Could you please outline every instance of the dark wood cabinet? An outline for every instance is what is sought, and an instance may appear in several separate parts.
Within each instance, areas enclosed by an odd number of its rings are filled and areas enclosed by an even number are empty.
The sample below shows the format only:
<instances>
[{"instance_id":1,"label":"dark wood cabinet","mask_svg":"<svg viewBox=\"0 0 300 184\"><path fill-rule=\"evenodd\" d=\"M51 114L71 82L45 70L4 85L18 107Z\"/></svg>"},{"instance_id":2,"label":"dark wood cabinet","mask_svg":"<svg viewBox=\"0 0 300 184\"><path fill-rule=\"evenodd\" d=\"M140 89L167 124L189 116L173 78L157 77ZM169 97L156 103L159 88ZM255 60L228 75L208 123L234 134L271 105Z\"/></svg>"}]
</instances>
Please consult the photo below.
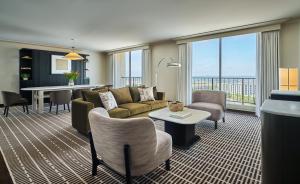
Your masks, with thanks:
<instances>
[{"instance_id":1,"label":"dark wood cabinet","mask_svg":"<svg viewBox=\"0 0 300 184\"><path fill-rule=\"evenodd\" d=\"M20 50L19 57L20 63L20 67L19 71L20 77L20 88L30 87L49 86L58 86L67 85L68 82L63 74L51 74L51 55L65 55L68 53L51 51L28 49L24 48ZM72 61L72 71L79 71L80 75L77 80L74 81L76 85L85 84L89 84L89 80L86 76L86 63L88 60L88 55L80 54L85 60L76 61ZM32 97L31 92L20 91L21 95L28 99L30 102ZM24 80L24 76L29 76L28 79Z\"/></svg>"}]
</instances>

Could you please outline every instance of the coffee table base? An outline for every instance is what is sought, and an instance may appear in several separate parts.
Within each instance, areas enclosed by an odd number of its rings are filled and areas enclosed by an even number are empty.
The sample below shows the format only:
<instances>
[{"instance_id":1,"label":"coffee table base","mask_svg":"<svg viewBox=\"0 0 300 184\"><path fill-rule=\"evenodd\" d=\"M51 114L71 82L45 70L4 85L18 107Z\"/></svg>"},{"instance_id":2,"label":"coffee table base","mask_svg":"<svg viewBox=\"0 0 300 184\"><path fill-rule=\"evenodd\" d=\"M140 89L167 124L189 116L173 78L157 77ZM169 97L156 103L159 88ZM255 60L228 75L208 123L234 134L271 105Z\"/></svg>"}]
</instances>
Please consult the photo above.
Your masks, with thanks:
<instances>
[{"instance_id":1,"label":"coffee table base","mask_svg":"<svg viewBox=\"0 0 300 184\"><path fill-rule=\"evenodd\" d=\"M182 149L188 149L199 140L200 140L200 136L196 135L195 134L195 124L188 125L180 124L179 124L172 122L165 121L165 132L169 133L172 137L173 145Z\"/></svg>"}]
</instances>

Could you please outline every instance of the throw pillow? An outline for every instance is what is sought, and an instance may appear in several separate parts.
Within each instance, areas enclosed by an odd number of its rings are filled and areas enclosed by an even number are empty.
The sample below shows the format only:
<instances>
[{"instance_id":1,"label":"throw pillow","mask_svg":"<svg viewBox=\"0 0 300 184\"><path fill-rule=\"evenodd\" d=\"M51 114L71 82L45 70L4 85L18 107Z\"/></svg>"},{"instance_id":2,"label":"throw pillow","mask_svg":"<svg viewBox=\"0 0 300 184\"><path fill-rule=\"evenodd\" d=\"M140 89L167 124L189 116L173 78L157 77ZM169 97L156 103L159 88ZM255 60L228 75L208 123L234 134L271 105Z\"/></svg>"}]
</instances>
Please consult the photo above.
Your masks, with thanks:
<instances>
[{"instance_id":1,"label":"throw pillow","mask_svg":"<svg viewBox=\"0 0 300 184\"><path fill-rule=\"evenodd\" d=\"M112 89L110 90L115 98L116 101L118 105L128 103L132 103L133 101L128 87L123 87L125 88Z\"/></svg>"},{"instance_id":2,"label":"throw pillow","mask_svg":"<svg viewBox=\"0 0 300 184\"><path fill-rule=\"evenodd\" d=\"M141 101L140 100L140 94L138 90L138 88L145 88L145 86L143 85L141 86L133 87L129 87L132 99L134 103Z\"/></svg>"},{"instance_id":3,"label":"throw pillow","mask_svg":"<svg viewBox=\"0 0 300 184\"><path fill-rule=\"evenodd\" d=\"M99 92L95 91L84 90L82 91L82 95L84 99L84 101L85 101L93 103L95 108L98 107L103 107L103 104L99 95Z\"/></svg>"},{"instance_id":4,"label":"throw pillow","mask_svg":"<svg viewBox=\"0 0 300 184\"><path fill-rule=\"evenodd\" d=\"M159 100L158 99L157 89L155 85L153 88L153 93L155 100Z\"/></svg>"},{"instance_id":5,"label":"throw pillow","mask_svg":"<svg viewBox=\"0 0 300 184\"><path fill-rule=\"evenodd\" d=\"M141 101L153 101L155 100L153 92L153 87L150 87L146 88L138 88L140 95Z\"/></svg>"},{"instance_id":6,"label":"throw pillow","mask_svg":"<svg viewBox=\"0 0 300 184\"><path fill-rule=\"evenodd\" d=\"M112 93L109 91L110 92L99 93L99 95L103 104L105 109L107 110L111 110L118 107L118 106L114 97Z\"/></svg>"}]
</instances>

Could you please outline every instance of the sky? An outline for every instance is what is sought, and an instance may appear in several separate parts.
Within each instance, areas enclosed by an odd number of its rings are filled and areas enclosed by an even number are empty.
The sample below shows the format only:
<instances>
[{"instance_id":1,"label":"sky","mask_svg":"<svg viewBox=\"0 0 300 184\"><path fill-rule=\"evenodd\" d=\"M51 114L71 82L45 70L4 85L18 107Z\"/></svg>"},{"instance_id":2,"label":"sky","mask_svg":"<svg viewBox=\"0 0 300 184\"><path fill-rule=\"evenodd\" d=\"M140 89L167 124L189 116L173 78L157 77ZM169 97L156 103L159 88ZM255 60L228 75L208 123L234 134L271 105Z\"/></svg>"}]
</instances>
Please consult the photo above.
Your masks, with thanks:
<instances>
[{"instance_id":1,"label":"sky","mask_svg":"<svg viewBox=\"0 0 300 184\"><path fill-rule=\"evenodd\" d=\"M255 77L256 63L256 34L246 34L237 36L225 37L221 40L222 44L221 48L222 52L222 65L222 77ZM212 39L210 40L200 41L192 43L192 76L204 76L208 77L215 76L217 77L219 74L219 39Z\"/></svg>"},{"instance_id":2,"label":"sky","mask_svg":"<svg viewBox=\"0 0 300 184\"><path fill-rule=\"evenodd\" d=\"M136 50L131 52L131 77L142 77L142 50ZM129 52L126 52L126 70L126 76L129 76Z\"/></svg>"}]
</instances>

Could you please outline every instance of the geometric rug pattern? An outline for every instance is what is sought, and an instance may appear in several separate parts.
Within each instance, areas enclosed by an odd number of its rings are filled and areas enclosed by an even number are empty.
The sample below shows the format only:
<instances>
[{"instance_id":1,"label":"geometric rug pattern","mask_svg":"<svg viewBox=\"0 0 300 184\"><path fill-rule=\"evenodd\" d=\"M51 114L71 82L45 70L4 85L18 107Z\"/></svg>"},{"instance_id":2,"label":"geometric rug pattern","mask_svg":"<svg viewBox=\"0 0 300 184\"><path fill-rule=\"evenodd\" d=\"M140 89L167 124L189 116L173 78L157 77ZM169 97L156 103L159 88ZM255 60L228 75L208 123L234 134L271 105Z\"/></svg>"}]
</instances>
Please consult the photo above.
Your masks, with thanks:
<instances>
[{"instance_id":1,"label":"geometric rug pattern","mask_svg":"<svg viewBox=\"0 0 300 184\"><path fill-rule=\"evenodd\" d=\"M72 128L70 113L61 111L58 116L53 113L38 114L31 111L29 115L22 112L22 108L18 107L12 107L8 117L0 116L0 149L12 178L14 183L20 184L33 183L125 183L124 178L103 166L98 166L98 175L94 177L91 174L91 160L90 149L88 139L80 134ZM148 174L134 178L133 183L184 183L191 184L196 183L211 184L261 184L261 164L260 119L251 114L229 111L226 114L226 123L220 122L217 130L214 129L214 123L210 121L204 121L198 124L196 128L196 133L201 136L201 140L188 150L182 150L174 147L171 159L171 171L166 171L163 165ZM156 128L163 130L163 122L156 120Z\"/></svg>"}]
</instances>

